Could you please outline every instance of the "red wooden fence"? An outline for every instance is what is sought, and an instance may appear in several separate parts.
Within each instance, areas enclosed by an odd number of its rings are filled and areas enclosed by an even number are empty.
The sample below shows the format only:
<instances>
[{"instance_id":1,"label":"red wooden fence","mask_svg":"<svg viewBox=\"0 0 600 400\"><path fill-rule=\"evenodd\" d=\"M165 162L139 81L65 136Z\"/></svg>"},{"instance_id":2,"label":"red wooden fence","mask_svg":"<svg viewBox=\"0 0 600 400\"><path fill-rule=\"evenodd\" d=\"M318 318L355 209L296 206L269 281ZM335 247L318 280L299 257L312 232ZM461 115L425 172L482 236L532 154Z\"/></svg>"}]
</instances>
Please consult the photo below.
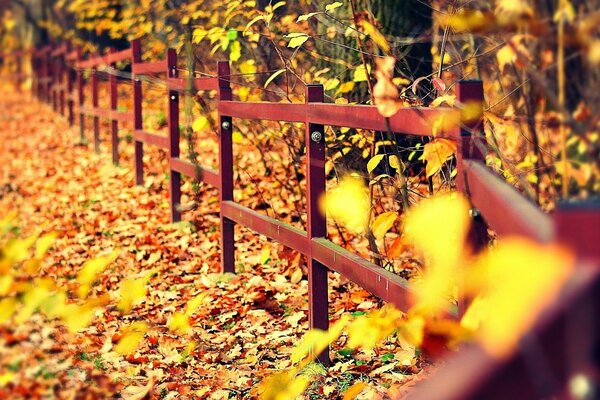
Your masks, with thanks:
<instances>
[{"instance_id":1,"label":"red wooden fence","mask_svg":"<svg viewBox=\"0 0 600 400\"><path fill-rule=\"evenodd\" d=\"M379 297L403 310L407 309L410 286L406 280L342 248L327 240L326 219L317 210L318 199L325 193L325 125L342 126L422 136L431 136L431 122L443 114L460 112L460 107L474 101L483 103L482 83L478 81L459 82L456 89L458 108L405 108L386 121L374 106L325 104L322 85L307 85L305 103L297 104L242 102L232 100L229 63L218 62L216 76L193 79L194 90L218 90L217 107L219 115L219 171L201 168L179 157L179 94L186 89L186 80L178 77L176 50L168 49L165 60L142 63L140 42L136 40L129 49L83 60L79 50L72 51L68 44L40 49L33 53L33 93L74 122L73 106L76 99L82 136L85 116L93 117L95 149L100 147L99 117L110 120L113 161L119 162L117 128L118 121L133 121L134 132L136 184L143 184L143 145L159 146L169 151L171 220L180 221L179 210L181 173L218 188L221 224L221 262L223 271L233 272L235 256L234 225L241 224L305 255L309 261L309 318L311 328L328 329L327 271L336 271ZM569 383L574 377L584 379L600 388L600 318L589 317L600 314L600 215L598 203L560 205L552 217L543 213L488 168L484 162L485 147L481 132L481 119L446 131L442 136L458 141L457 187L471 199L474 225L470 239L474 246L483 246L488 226L501 236L521 235L542 243L558 241L567 244L577 252L579 266L557 299L545 311L518 351L505 360L493 359L476 345L468 346L451 357L432 378L417 387L410 397L421 399L445 399L534 398L552 395L570 397ZM233 167L232 130L234 118L296 122L304 123L307 152L307 232L233 202ZM163 137L143 130L141 77L156 73L166 73L168 104L168 137ZM125 113L117 112L117 80L110 70L110 110L98 108L97 69L102 66L114 68L116 63L131 58L134 111ZM83 72L91 68L92 107L83 107L84 85ZM318 357L326 365L330 361L326 351ZM544 359L544 365L531 365L533 359ZM69 104L65 112L65 95Z\"/></svg>"}]
</instances>

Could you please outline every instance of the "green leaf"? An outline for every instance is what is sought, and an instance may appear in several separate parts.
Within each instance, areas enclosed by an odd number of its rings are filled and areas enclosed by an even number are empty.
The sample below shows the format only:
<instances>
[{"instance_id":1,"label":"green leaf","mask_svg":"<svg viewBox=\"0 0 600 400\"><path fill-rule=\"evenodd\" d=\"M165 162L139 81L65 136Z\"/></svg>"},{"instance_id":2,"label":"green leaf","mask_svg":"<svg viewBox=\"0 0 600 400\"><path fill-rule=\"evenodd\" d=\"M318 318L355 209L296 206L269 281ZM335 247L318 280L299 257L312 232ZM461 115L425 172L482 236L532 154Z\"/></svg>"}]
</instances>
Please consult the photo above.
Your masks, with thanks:
<instances>
[{"instance_id":1,"label":"green leaf","mask_svg":"<svg viewBox=\"0 0 600 400\"><path fill-rule=\"evenodd\" d=\"M231 41L233 41L237 39L238 38L238 34L237 30L233 29L229 29L227 33L227 38Z\"/></svg>"},{"instance_id":2,"label":"green leaf","mask_svg":"<svg viewBox=\"0 0 600 400\"><path fill-rule=\"evenodd\" d=\"M338 351L338 354L342 356L348 356L353 354L354 350L349 348L345 348Z\"/></svg>"},{"instance_id":3,"label":"green leaf","mask_svg":"<svg viewBox=\"0 0 600 400\"><path fill-rule=\"evenodd\" d=\"M325 7L326 11L332 11L342 6L343 4L343 3L338 1L330 4Z\"/></svg>"},{"instance_id":4,"label":"green leaf","mask_svg":"<svg viewBox=\"0 0 600 400\"><path fill-rule=\"evenodd\" d=\"M271 75L267 80L264 85L264 89L265 88L276 78L280 75L285 72L285 69L280 69Z\"/></svg>"},{"instance_id":5,"label":"green leaf","mask_svg":"<svg viewBox=\"0 0 600 400\"><path fill-rule=\"evenodd\" d=\"M379 164L383 158L384 156L384 154L379 154L377 155L376 155L369 160L367 164L367 169L370 174Z\"/></svg>"}]
</instances>

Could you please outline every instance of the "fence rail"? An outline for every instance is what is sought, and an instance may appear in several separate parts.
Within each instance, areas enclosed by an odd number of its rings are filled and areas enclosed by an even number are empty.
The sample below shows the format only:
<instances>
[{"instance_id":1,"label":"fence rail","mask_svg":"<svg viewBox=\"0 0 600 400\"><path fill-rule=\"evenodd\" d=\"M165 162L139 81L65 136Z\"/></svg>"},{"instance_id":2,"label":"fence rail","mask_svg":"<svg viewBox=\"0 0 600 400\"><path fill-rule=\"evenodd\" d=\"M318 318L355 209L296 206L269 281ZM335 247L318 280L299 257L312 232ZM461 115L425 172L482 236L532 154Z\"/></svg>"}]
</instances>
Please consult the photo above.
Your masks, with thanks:
<instances>
[{"instance_id":1,"label":"fence rail","mask_svg":"<svg viewBox=\"0 0 600 400\"><path fill-rule=\"evenodd\" d=\"M219 135L219 171L197 166L179 157L179 96L188 86L187 79L179 78L176 51L169 48L163 61L141 62L141 43L136 39L128 49L83 59L80 49L72 51L70 45L48 46L32 52L33 93L74 122L74 107L76 103L82 139L86 116L93 118L94 146L98 152L100 139L99 118L110 120L113 162L119 163L118 136L118 121L133 121L136 183L143 184L143 145L152 145L168 149L171 221L180 221L181 174L210 184L219 190L222 271L234 272L234 224L243 225L305 255L309 262L309 319L311 328L328 329L327 271L336 271L384 300L406 311L411 287L406 280L342 248L327 240L326 219L318 210L318 200L325 192L325 125L341 126L393 132L404 135L431 136L433 122L440 116L461 113L460 107L473 102L483 103L483 86L478 80L457 83L457 108L405 108L386 121L374 106L325 104L322 85L307 85L304 104L233 101L230 83L231 73L227 62L217 63L217 75L193 79L193 90L217 90L217 103ZM524 339L524 345L503 361L492 358L476 345L468 346L454 355L429 379L411 392L411 399L434 399L529 398L548 395L569 396L569 380L581 373L598 388L600 356L600 317L590 321L590 315L600 315L600 213L598 204L560 205L552 216L545 214L484 165L485 147L481 132L483 123L480 118L453 127L439 135L457 141L457 187L469 197L473 206L473 231L469 238L474 248L484 245L487 227L491 228L500 236L521 235L541 243L560 242L568 245L577 253L579 265L558 297L543 313L534 328ZM233 171L232 124L233 118L296 122L304 124L307 153L307 231L302 230L238 204L233 201ZM168 136L161 136L142 130L142 77L158 73L165 74L168 118ZM133 112L117 112L117 63L131 60ZM110 109L101 109L98 104L98 68L109 67ZM531 376L531 351L539 352L548 362L548 370L540 376ZM84 107L85 83L83 69L91 69L90 79L92 107ZM329 354L325 352L318 357L325 364L329 364ZM571 338L574 326L584 341Z\"/></svg>"}]
</instances>

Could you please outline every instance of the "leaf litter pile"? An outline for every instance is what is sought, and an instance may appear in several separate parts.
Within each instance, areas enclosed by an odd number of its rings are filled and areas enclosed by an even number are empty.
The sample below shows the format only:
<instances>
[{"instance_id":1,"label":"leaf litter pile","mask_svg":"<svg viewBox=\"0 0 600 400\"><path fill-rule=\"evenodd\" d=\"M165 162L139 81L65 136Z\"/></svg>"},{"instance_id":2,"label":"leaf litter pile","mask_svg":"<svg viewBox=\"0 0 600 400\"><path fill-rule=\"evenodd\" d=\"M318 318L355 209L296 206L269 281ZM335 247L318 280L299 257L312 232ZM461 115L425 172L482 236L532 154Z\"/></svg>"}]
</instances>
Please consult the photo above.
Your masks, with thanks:
<instances>
[{"instance_id":1,"label":"leaf litter pile","mask_svg":"<svg viewBox=\"0 0 600 400\"><path fill-rule=\"evenodd\" d=\"M293 347L308 330L306 273L299 256L242 228L235 233L239 274L219 274L219 231L215 189L202 188L195 212L185 214L186 221L172 225L169 221L167 164L165 154L146 145L145 165L149 170L144 187L134 186L132 144L121 141L122 166L112 166L108 144L103 142L99 156L94 153L92 144L80 144L78 127L70 128L65 119L27 95L4 87L5 96L0 97L0 166L0 220L14 220L11 233L15 238L38 237L53 243L45 255L16 274L15 281L40 286L23 297L21 307L13 314L0 311L0 398L63 398L70 399L121 398L131 399L260 398L259 381L291 365ZM378 393L395 386L399 395L421 378L429 367L411 351L402 348L393 337L369 351L346 350L344 334L332 347L333 367L327 369L312 363L303 372L311 381L305 398L350 398L351 392L362 393L356 398L385 398ZM365 291L337 275L330 274L330 319L332 323L344 315L359 315L382 305ZM62 290L64 304L54 301L59 297L43 287L49 282Z\"/></svg>"}]
</instances>

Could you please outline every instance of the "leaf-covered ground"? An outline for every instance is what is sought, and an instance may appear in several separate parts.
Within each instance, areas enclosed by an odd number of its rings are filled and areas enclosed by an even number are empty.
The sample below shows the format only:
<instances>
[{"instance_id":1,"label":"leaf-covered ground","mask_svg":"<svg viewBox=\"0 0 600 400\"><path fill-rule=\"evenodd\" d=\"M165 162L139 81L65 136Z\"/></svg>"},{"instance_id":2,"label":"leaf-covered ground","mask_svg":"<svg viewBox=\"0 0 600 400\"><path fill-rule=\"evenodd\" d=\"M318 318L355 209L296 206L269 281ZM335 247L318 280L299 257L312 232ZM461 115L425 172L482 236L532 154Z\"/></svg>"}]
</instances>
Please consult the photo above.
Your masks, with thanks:
<instances>
[{"instance_id":1,"label":"leaf-covered ground","mask_svg":"<svg viewBox=\"0 0 600 400\"><path fill-rule=\"evenodd\" d=\"M240 272L236 275L218 274L219 260L218 208L214 203L217 192L203 187L197 209L182 223L170 225L165 157L159 151L148 149L146 163L150 172L143 188L134 186L131 157L132 145L123 140L121 147L124 158L121 167L112 166L108 145L103 144L100 155L94 154L92 145L79 143L78 128L70 128L65 119L25 94L4 87L0 101L0 219L14 210L23 237L38 229L58 233L58 239L42 263L39 273L76 292L79 284L75 278L86 260L118 250L119 256L92 285L90 296L108 295L116 303L122 281L150 274L145 300L126 314L111 305L97 312L90 326L78 334L70 334L63 324L36 314L25 322L0 324L0 398L17 399L166 398L258 398L257 383L273 372L290 366L290 351L307 330L307 287L298 256L248 231L238 230L236 255ZM333 347L334 366L327 371L316 365L306 371L313 382L305 398L338 398L358 379L369 383L358 398L380 398L381 389L396 385L399 394L423 376L422 362L400 347L393 338L369 353L344 351L344 337ZM361 313L378 307L380 303L363 290L332 273L330 287L330 318L333 322L345 313ZM125 357L114 351L122 327L140 319L150 326L137 352ZM180 334L169 329L174 313L184 311L189 301L202 293L207 296L191 316L191 331Z\"/></svg>"}]
</instances>

